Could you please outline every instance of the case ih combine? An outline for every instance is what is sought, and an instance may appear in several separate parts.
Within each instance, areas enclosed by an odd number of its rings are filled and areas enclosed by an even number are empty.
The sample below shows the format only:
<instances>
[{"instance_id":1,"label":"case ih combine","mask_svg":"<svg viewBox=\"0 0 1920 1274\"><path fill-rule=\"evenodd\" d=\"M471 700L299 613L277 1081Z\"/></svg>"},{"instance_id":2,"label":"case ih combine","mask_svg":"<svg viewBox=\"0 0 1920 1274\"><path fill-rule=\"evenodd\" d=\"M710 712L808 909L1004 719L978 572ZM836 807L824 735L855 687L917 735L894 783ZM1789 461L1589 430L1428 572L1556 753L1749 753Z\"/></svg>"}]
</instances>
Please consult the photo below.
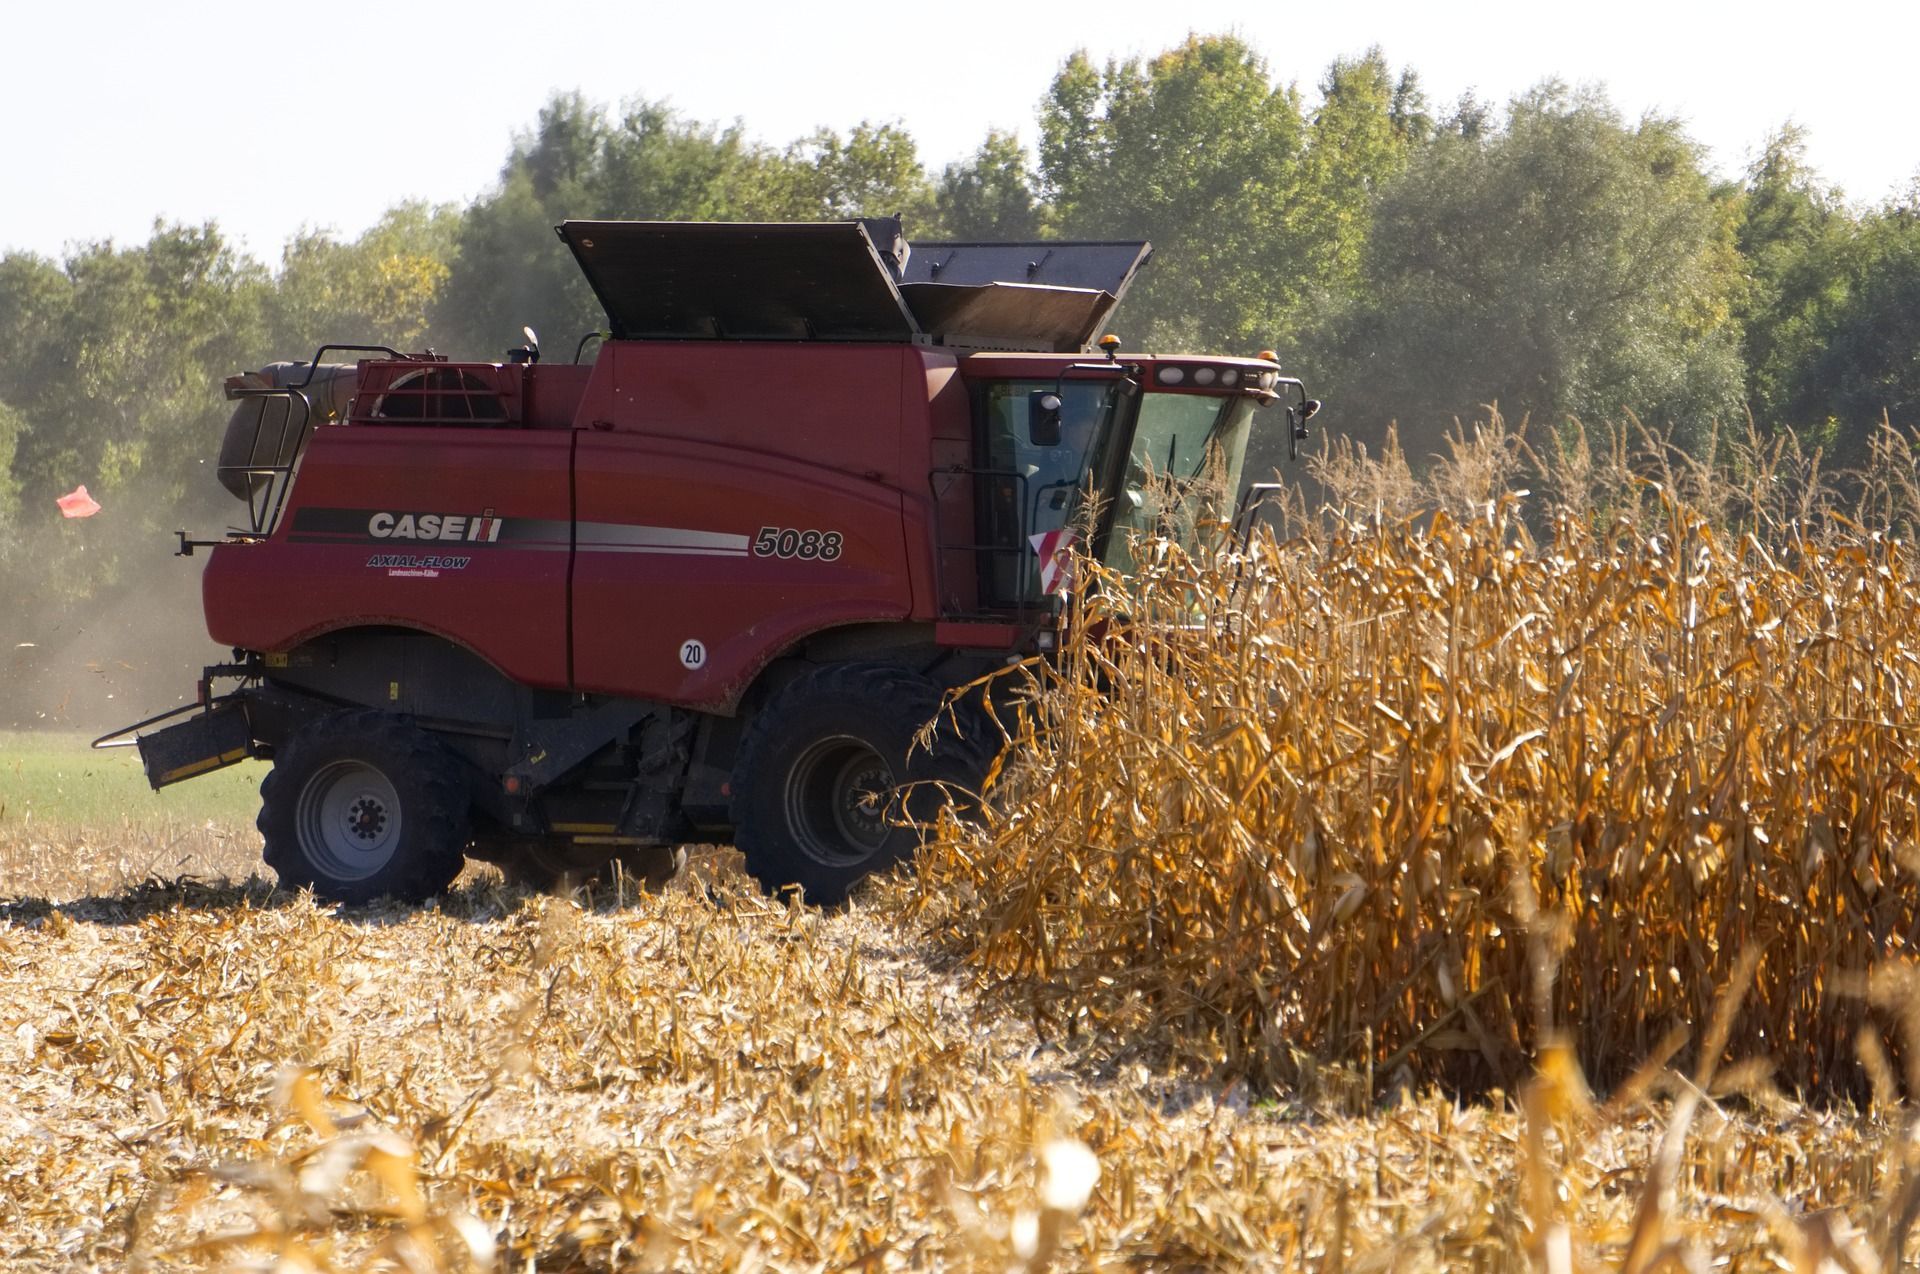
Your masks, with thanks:
<instances>
[{"instance_id":1,"label":"case ih combine","mask_svg":"<svg viewBox=\"0 0 1920 1274\"><path fill-rule=\"evenodd\" d=\"M534 338L499 364L344 345L227 381L235 409L220 455L220 480L250 506L249 524L212 543L202 585L208 631L235 659L206 670L197 704L130 727L156 789L252 756L272 760L258 825L280 881L334 900L423 899L445 888L470 854L541 882L621 864L641 878L669 873L686 841L733 841L761 883L827 903L917 847L912 822L939 783L977 787L998 733L958 712L915 747L949 690L1054 643L1068 546L1124 564L1131 533L1188 525L1235 492L1256 408L1279 403L1296 434L1317 405L1269 357L1136 356L1089 344L1150 250L1142 242L905 245L896 220L786 225L569 222L557 228L605 308L610 326L591 363L542 363Z\"/></svg>"}]
</instances>

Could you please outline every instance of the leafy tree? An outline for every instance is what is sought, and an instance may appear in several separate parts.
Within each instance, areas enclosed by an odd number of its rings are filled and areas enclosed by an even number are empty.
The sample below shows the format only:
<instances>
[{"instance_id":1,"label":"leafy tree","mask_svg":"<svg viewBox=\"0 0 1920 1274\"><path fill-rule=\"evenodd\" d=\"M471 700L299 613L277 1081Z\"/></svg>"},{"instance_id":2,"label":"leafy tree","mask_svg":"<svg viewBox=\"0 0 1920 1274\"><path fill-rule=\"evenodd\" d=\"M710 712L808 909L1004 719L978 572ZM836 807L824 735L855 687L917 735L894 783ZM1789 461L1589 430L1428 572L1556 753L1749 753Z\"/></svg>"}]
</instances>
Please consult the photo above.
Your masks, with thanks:
<instances>
[{"instance_id":1,"label":"leafy tree","mask_svg":"<svg viewBox=\"0 0 1920 1274\"><path fill-rule=\"evenodd\" d=\"M1034 187L1027 152L1016 134L992 129L972 159L947 166L939 179L936 196L938 234L960 240L1013 241L1039 238L1045 229L1044 211ZM909 238L914 237L915 227L909 227Z\"/></svg>"},{"instance_id":2,"label":"leafy tree","mask_svg":"<svg viewBox=\"0 0 1920 1274\"><path fill-rule=\"evenodd\" d=\"M437 295L432 314L435 338L460 357L489 357L510 343L523 323L549 336L594 329L604 322L591 294L553 235L552 227L568 217L601 216L593 186L601 170L609 131L599 112L576 93L556 96L542 109L533 134L516 139L502 171L499 190L474 202L460 222L448 279Z\"/></svg>"},{"instance_id":3,"label":"leafy tree","mask_svg":"<svg viewBox=\"0 0 1920 1274\"><path fill-rule=\"evenodd\" d=\"M202 416L210 382L235 369L258 344L259 292L266 278L258 266L234 254L214 227L159 226L145 246L121 250L106 242L85 249L65 263L64 292L42 352L43 376L10 398L32 423L15 456L15 474L32 487L68 486L85 479L108 491L140 471L149 457L178 462L195 453L179 427Z\"/></svg>"},{"instance_id":4,"label":"leafy tree","mask_svg":"<svg viewBox=\"0 0 1920 1274\"><path fill-rule=\"evenodd\" d=\"M523 172L537 198L566 200L586 187L600 166L609 131L602 112L576 92L556 94L540 112L533 137L515 141L507 169Z\"/></svg>"},{"instance_id":5,"label":"leafy tree","mask_svg":"<svg viewBox=\"0 0 1920 1274\"><path fill-rule=\"evenodd\" d=\"M75 598L126 579L130 564L156 555L164 527L226 512L210 474L226 413L218 388L222 376L259 360L262 293L270 281L258 265L234 253L214 226L158 225L147 244L128 249L104 242L82 249L58 268L34 259L10 258L0 266L0 331L38 328L19 364L10 362L2 395L16 417L9 469L23 507L21 534L38 579L15 579L17 590ZM50 512L52 498L84 481L109 511L84 527L62 525Z\"/></svg>"},{"instance_id":6,"label":"leafy tree","mask_svg":"<svg viewBox=\"0 0 1920 1274\"><path fill-rule=\"evenodd\" d=\"M1804 131L1790 124L1774 135L1749 171L1740 199L1739 243L1748 282L1741 309L1754 413L1767 426L1794 428L1825 445L1831 462L1844 466L1865 462L1871 434L1887 416L1900 425L1920 423L1920 228L1920 196L1912 195L1856 219L1837 190L1825 187L1806 161Z\"/></svg>"},{"instance_id":7,"label":"leafy tree","mask_svg":"<svg viewBox=\"0 0 1920 1274\"><path fill-rule=\"evenodd\" d=\"M1419 145L1431 139L1437 127L1436 122L1429 112L1429 104L1416 72L1410 68L1403 70L1395 83L1389 110L1389 116L1395 131L1403 141L1411 145ZM1378 56L1377 46L1369 56Z\"/></svg>"},{"instance_id":8,"label":"leafy tree","mask_svg":"<svg viewBox=\"0 0 1920 1274\"><path fill-rule=\"evenodd\" d=\"M13 474L13 461L20 437L26 428L25 417L0 400L0 530L10 529L17 512L19 485Z\"/></svg>"},{"instance_id":9,"label":"leafy tree","mask_svg":"<svg viewBox=\"0 0 1920 1274\"><path fill-rule=\"evenodd\" d=\"M1509 416L1617 418L1624 410L1690 430L1739 407L1741 367L1732 303L1739 275L1731 219L1701 171L1701 153L1673 121L1650 118L1628 127L1598 92L1573 93L1551 82L1514 101L1501 128L1488 130L1469 102L1380 194L1359 290L1334 325L1330 359L1339 426L1370 437L1395 418L1417 445L1446 422L1496 399Z\"/></svg>"},{"instance_id":10,"label":"leafy tree","mask_svg":"<svg viewBox=\"0 0 1920 1274\"><path fill-rule=\"evenodd\" d=\"M9 589L15 609L30 605L34 599L30 591L19 587L23 582L20 568L26 560L22 553L18 528L19 504L19 484L13 473L13 461L20 438L27 428L27 422L22 414L0 401L0 580L14 586Z\"/></svg>"},{"instance_id":11,"label":"leafy tree","mask_svg":"<svg viewBox=\"0 0 1920 1274\"><path fill-rule=\"evenodd\" d=\"M635 101L612 123L576 94L556 97L542 111L535 131L515 142L496 192L476 202L460 221L450 275L432 304L435 335L463 356L494 356L524 323L565 340L603 324L602 312L564 249L553 240L551 227L568 218L695 220L817 220L903 212L910 225L931 218L934 197L909 136L897 126L862 123L846 135L822 129L780 151L749 141L738 126L724 128L683 119L661 102Z\"/></svg>"},{"instance_id":12,"label":"leafy tree","mask_svg":"<svg viewBox=\"0 0 1920 1274\"><path fill-rule=\"evenodd\" d=\"M515 342L522 324L530 325L549 339L601 328L605 317L551 229L568 215L540 199L528 174L510 170L497 193L475 204L462 220L449 276L432 309L436 344L458 357L495 357Z\"/></svg>"},{"instance_id":13,"label":"leafy tree","mask_svg":"<svg viewBox=\"0 0 1920 1274\"><path fill-rule=\"evenodd\" d=\"M683 120L661 102L640 101L625 108L618 126L604 135L600 155L581 175L573 197L581 207L600 211L569 211L574 216L620 216L641 219L726 220L775 220L797 216L804 198L795 191L787 160L771 149L748 141L740 125L722 127Z\"/></svg>"},{"instance_id":14,"label":"leafy tree","mask_svg":"<svg viewBox=\"0 0 1920 1274\"><path fill-rule=\"evenodd\" d=\"M304 232L286 245L279 277L266 302L267 324L280 357L306 357L323 342L383 343L408 351L426 344L432 310L447 280L461 219L453 209L406 202L388 211L377 224L351 242L342 242L323 232Z\"/></svg>"},{"instance_id":15,"label":"leafy tree","mask_svg":"<svg viewBox=\"0 0 1920 1274\"><path fill-rule=\"evenodd\" d=\"M7 351L6 359L0 359L0 401L10 402L23 412L49 394L57 398L61 382L71 373L71 350L62 337L73 302L73 281L55 262L27 253L11 253L0 259L0 347Z\"/></svg>"},{"instance_id":16,"label":"leafy tree","mask_svg":"<svg viewBox=\"0 0 1920 1274\"><path fill-rule=\"evenodd\" d=\"M844 138L832 130L820 130L789 148L785 156L795 198L791 215L810 220L842 220L866 216L901 215L908 228L931 220L934 196L910 135L896 125L861 122Z\"/></svg>"},{"instance_id":17,"label":"leafy tree","mask_svg":"<svg viewBox=\"0 0 1920 1274\"><path fill-rule=\"evenodd\" d=\"M1815 407L1801 381L1828 337L1834 310L1846 299L1846 262L1856 229L1837 191L1824 188L1806 160L1806 133L1791 123L1769 138L1761 155L1751 164L1739 202L1737 242L1747 281L1736 308L1743 330L1743 351L1748 370L1748 397L1757 419L1767 426L1794 425L1818 428L1823 417L1802 415Z\"/></svg>"},{"instance_id":18,"label":"leafy tree","mask_svg":"<svg viewBox=\"0 0 1920 1274\"><path fill-rule=\"evenodd\" d=\"M1825 297L1806 314L1806 334L1792 353L1783 413L1788 420L1806 423L1824 421L1837 436L1838 459L1845 464L1864 460L1868 436L1885 419L1910 428L1920 424L1920 195L1912 195L1865 218L1839 258Z\"/></svg>"},{"instance_id":19,"label":"leafy tree","mask_svg":"<svg viewBox=\"0 0 1920 1274\"><path fill-rule=\"evenodd\" d=\"M1483 142L1498 129L1498 113L1494 106L1481 100L1470 90L1461 95L1450 112L1436 130L1440 134L1455 136L1470 142Z\"/></svg>"},{"instance_id":20,"label":"leafy tree","mask_svg":"<svg viewBox=\"0 0 1920 1274\"><path fill-rule=\"evenodd\" d=\"M1246 350L1281 339L1297 328L1307 284L1300 276L1302 235L1289 216L1298 192L1304 125L1294 90L1272 84L1264 61L1236 36L1196 37L1144 64L1135 58L1096 70L1084 52L1074 54L1060 70L1041 108L1040 173L1060 234L1076 238L1144 237L1154 242L1157 261L1136 283L1127 306L1128 322L1144 326L1133 339L1154 347L1209 345Z\"/></svg>"},{"instance_id":21,"label":"leafy tree","mask_svg":"<svg viewBox=\"0 0 1920 1274\"><path fill-rule=\"evenodd\" d=\"M1312 120L1302 158L1299 188L1291 213L1302 248L1301 258L1293 267L1312 280L1323 298L1342 297L1357 288L1376 195L1406 164L1411 147L1431 131L1423 100L1411 71L1396 80L1377 46L1358 59L1336 59L1320 84L1321 105Z\"/></svg>"}]
</instances>

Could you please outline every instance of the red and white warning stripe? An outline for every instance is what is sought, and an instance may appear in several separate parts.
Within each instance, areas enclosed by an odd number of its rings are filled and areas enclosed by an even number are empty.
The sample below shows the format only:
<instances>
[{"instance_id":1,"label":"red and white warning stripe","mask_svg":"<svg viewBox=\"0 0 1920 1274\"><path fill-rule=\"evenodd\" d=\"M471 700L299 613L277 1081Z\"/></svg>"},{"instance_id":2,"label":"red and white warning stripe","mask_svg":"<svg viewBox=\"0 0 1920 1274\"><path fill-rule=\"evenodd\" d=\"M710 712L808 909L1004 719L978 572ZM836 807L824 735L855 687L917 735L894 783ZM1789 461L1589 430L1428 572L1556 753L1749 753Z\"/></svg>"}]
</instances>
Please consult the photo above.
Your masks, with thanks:
<instances>
[{"instance_id":1,"label":"red and white warning stripe","mask_svg":"<svg viewBox=\"0 0 1920 1274\"><path fill-rule=\"evenodd\" d=\"M1039 560L1040 580L1043 596L1068 589L1072 582L1071 550L1077 538L1074 530L1064 528L1032 535L1028 538Z\"/></svg>"}]
</instances>

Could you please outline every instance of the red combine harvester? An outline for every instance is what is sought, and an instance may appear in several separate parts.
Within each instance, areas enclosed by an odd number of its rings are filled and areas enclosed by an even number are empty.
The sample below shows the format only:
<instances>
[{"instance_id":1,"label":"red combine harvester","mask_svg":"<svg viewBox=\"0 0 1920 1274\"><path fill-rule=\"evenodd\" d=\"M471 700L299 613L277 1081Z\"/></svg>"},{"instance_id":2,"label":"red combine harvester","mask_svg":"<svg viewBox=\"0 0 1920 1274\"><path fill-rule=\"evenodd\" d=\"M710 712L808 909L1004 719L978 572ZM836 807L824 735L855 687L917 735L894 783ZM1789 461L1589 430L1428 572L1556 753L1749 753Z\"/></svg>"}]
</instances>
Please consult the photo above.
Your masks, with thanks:
<instances>
[{"instance_id":1,"label":"red combine harvester","mask_svg":"<svg viewBox=\"0 0 1920 1274\"><path fill-rule=\"evenodd\" d=\"M939 712L947 691L1054 644L1068 547L1125 563L1131 533L1190 525L1235 492L1256 408L1279 403L1296 435L1316 406L1270 357L1133 356L1089 343L1150 251L1143 242L908 245L890 220L770 225L570 221L557 228L606 309L610 328L591 363L543 363L533 335L502 364L341 345L226 382L236 406L220 455L220 480L250 506L249 526L213 543L180 537L183 554L211 545L202 583L208 631L235 659L206 670L197 703L127 728L156 788L251 757L271 759L258 825L280 881L333 900L424 899L445 888L470 854L540 883L621 865L643 879L670 873L686 841L732 841L762 884L835 903L862 877L911 855L928 792L978 787L999 733L966 712Z\"/></svg>"}]
</instances>

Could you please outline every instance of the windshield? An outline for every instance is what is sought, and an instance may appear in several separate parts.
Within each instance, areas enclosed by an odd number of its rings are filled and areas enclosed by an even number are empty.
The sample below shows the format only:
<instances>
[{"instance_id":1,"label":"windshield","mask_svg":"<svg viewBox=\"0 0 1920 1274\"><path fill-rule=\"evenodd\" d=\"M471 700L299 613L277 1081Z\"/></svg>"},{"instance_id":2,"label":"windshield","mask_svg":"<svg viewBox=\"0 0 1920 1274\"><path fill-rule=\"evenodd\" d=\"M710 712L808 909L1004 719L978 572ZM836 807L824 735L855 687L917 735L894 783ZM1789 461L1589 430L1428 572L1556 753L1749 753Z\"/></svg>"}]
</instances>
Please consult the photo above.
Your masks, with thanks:
<instances>
[{"instance_id":1,"label":"windshield","mask_svg":"<svg viewBox=\"0 0 1920 1274\"><path fill-rule=\"evenodd\" d=\"M1116 491L1114 517L1103 560L1121 571L1133 570L1132 541L1137 536L1164 534L1195 550L1205 523L1228 520L1239 487L1255 402L1243 396L1148 393L1141 397L1132 444Z\"/></svg>"}]
</instances>

